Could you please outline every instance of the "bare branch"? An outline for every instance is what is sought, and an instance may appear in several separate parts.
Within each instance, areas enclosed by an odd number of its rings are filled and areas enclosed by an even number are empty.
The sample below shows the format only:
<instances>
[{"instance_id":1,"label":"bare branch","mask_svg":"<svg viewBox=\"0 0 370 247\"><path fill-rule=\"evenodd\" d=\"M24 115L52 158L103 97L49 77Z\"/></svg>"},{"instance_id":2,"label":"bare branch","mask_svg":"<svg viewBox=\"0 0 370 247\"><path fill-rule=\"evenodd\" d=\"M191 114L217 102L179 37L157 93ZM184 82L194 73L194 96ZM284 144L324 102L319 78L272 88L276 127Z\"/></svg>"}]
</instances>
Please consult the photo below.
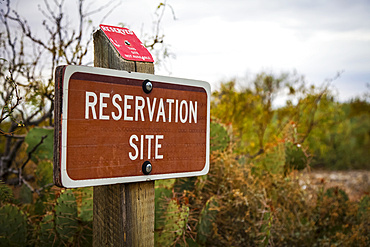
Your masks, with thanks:
<instances>
[{"instance_id":1,"label":"bare branch","mask_svg":"<svg viewBox=\"0 0 370 247\"><path fill-rule=\"evenodd\" d=\"M310 112L309 118L310 120L308 124L308 127L306 131L302 136L302 137L299 141L299 143L303 143L309 135L313 128L315 124L315 115L317 111L318 107L318 105L323 96L327 93L328 88L326 87L318 94L313 103L313 106Z\"/></svg>"},{"instance_id":2,"label":"bare branch","mask_svg":"<svg viewBox=\"0 0 370 247\"><path fill-rule=\"evenodd\" d=\"M31 159L32 155L37 149L44 141L45 138L47 138L47 135L43 136L42 136L40 141L37 145L36 144L30 152L28 152L28 157L27 159L23 164L21 168L21 172L22 171L29 161Z\"/></svg>"},{"instance_id":3,"label":"bare branch","mask_svg":"<svg viewBox=\"0 0 370 247\"><path fill-rule=\"evenodd\" d=\"M115 4L113 3L117 1L116 0L112 0L110 1L103 6L100 7L96 9L89 12L84 13L83 16L85 18L89 16L94 15L94 14L103 12L104 10L109 8L112 4ZM112 8L108 11L106 12L109 13L114 9L120 5L121 5L121 1L119 1L116 5L112 6L114 7Z\"/></svg>"},{"instance_id":4,"label":"bare branch","mask_svg":"<svg viewBox=\"0 0 370 247\"><path fill-rule=\"evenodd\" d=\"M17 126L24 126L22 122L17 122L16 120L13 116L14 111L20 103L22 99L19 95L19 93L17 85L11 78L12 78L12 76L5 78L5 83L13 84L12 85L12 87L8 94L4 99L5 103L4 107L1 110L0 119L0 123L4 121L5 119L10 118L19 125ZM16 101L13 105L12 100L12 96L15 91L15 97Z\"/></svg>"},{"instance_id":5,"label":"bare branch","mask_svg":"<svg viewBox=\"0 0 370 247\"><path fill-rule=\"evenodd\" d=\"M110 14L113 10L118 9L116 8L122 4L120 0L116 5L112 6L113 7L109 10L107 12L100 21L100 23L103 23L105 20ZM115 1L111 1L112 3ZM108 7L108 6L109 5L105 6Z\"/></svg>"}]
</instances>

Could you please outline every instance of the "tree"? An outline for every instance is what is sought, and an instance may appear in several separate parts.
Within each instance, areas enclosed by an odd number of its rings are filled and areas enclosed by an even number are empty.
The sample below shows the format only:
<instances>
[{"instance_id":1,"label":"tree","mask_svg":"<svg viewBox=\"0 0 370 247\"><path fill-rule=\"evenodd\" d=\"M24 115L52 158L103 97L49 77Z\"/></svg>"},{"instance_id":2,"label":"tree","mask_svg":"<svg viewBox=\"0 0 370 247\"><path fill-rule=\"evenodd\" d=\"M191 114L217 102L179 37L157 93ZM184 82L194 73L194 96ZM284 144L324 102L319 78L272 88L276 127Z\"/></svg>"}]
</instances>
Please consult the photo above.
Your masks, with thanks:
<instances>
[{"instance_id":1,"label":"tree","mask_svg":"<svg viewBox=\"0 0 370 247\"><path fill-rule=\"evenodd\" d=\"M213 92L212 109L212 116L229 126L237 143L236 148L239 153L241 158L253 159L264 153L269 149L274 148L281 142L286 143L290 143L288 148L299 151L302 155L306 152L302 145L313 129L317 127L322 118L331 116L325 114L325 102L332 100L328 89L328 85L318 88L312 86L308 87L303 77L296 74L283 73L277 76L272 74L262 72L255 77L250 83L240 90L236 90L236 84L235 80L221 84L221 90ZM275 106L277 97L286 100L285 105L281 107ZM319 108L322 109L323 114L319 115L317 113Z\"/></svg>"},{"instance_id":2,"label":"tree","mask_svg":"<svg viewBox=\"0 0 370 247\"><path fill-rule=\"evenodd\" d=\"M324 167L327 169L369 169L369 164L370 154L368 151L370 147L370 103L359 98L356 98L344 103L332 102L328 102L325 114L331 109L338 113L322 122L320 127L313 130L307 141L314 156L312 163L313 167Z\"/></svg>"},{"instance_id":3,"label":"tree","mask_svg":"<svg viewBox=\"0 0 370 247\"><path fill-rule=\"evenodd\" d=\"M77 23L71 25L68 14L65 10L65 4L64 0L56 1L50 1L44 0L43 6L39 6L39 12L43 18L42 25L44 33L47 37L43 38L29 24L12 6L10 0L6 0L0 11L0 19L2 26L0 33L0 141L0 179L7 182L10 174L18 174L14 183L26 183L22 175L24 169L27 165L33 152L44 142L45 138L52 138L52 135L44 136L38 136L39 140L35 145L35 149L29 149L27 154L21 153L27 132L35 126L53 127L54 91L54 69L61 64L86 65L92 63L88 56L92 39L92 32L96 28L91 20L92 15L105 12L108 14L121 3L115 0L110 1L106 4L93 10L88 10L89 4L84 0L78 0L77 5ZM159 3L157 10L157 17L154 31L154 35L148 35L144 43L148 44L149 49L156 50L158 43L165 54L169 54L163 41L164 37L160 29L160 22L167 4Z\"/></svg>"},{"instance_id":4,"label":"tree","mask_svg":"<svg viewBox=\"0 0 370 247\"><path fill-rule=\"evenodd\" d=\"M90 18L95 14L103 12L109 13L121 2L113 0L94 10L88 11L89 4L84 0L77 1L77 24L70 25L68 15L64 7L67 1L59 0L49 1L45 0L39 12L44 19L42 23L44 37L19 14L8 0L0 3L0 115L0 246L88 246L92 244L92 187L66 190L53 186L53 142L54 74L55 67L62 64L89 65L93 57L89 56L92 33L95 28ZM159 50L159 54L164 60L169 54L159 23L168 4L159 2L155 23L154 34L146 36L145 42L153 52Z\"/></svg>"}]
</instances>

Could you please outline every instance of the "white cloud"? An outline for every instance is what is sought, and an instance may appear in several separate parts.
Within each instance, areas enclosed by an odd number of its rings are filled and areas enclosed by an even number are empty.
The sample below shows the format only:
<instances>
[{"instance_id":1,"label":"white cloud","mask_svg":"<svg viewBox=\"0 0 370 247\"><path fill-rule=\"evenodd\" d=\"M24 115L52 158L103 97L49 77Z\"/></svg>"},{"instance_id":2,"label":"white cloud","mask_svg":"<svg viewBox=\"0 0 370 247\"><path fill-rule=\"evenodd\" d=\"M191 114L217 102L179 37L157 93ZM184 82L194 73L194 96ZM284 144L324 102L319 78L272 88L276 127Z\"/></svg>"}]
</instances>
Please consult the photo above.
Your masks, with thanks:
<instances>
[{"instance_id":1,"label":"white cloud","mask_svg":"<svg viewBox=\"0 0 370 247\"><path fill-rule=\"evenodd\" d=\"M165 35L165 41L170 45L177 58L171 64L173 76L207 80L215 87L220 80L237 76L243 76L247 73L256 73L264 69L270 69L277 72L297 69L298 73L305 74L308 81L319 83L335 75L337 71L344 70L342 77L335 82L343 100L365 91L365 84L370 81L370 2L366 0L330 0L326 1L316 0L307 0L303 1L289 0L274 1L270 0L235 0L231 1L221 0L166 0L174 9L177 20L173 20L170 8L166 13L163 20L162 30ZM160 1L146 0L125 0L120 7L115 9L106 20L106 24L116 25L121 22L127 24L138 34L150 32L153 27L152 23L155 19L154 10ZM17 7L27 14L31 8L38 10L34 1L18 0ZM158 74L169 74L164 69L157 69ZM74 11L73 6L68 13L73 16ZM95 5L104 4L106 1L98 1ZM31 14L29 17L36 19L40 17ZM347 86L352 84L351 91ZM99 18L94 19L97 23Z\"/></svg>"}]
</instances>

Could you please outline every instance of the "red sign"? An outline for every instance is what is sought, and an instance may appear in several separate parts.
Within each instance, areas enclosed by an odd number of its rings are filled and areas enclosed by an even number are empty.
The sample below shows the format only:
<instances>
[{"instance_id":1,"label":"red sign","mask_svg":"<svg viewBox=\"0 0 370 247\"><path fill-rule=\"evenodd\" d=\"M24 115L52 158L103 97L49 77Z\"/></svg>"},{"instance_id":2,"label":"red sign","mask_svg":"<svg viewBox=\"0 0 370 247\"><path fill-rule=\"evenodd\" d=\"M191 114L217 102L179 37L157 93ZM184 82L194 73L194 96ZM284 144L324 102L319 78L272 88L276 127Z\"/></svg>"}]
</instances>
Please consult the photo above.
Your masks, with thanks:
<instances>
[{"instance_id":1,"label":"red sign","mask_svg":"<svg viewBox=\"0 0 370 247\"><path fill-rule=\"evenodd\" d=\"M55 113L54 179L57 185L65 187L78 187L184 177L206 175L209 169L210 87L207 82L160 76L101 68L78 66L61 66L56 69Z\"/></svg>"},{"instance_id":2,"label":"red sign","mask_svg":"<svg viewBox=\"0 0 370 247\"><path fill-rule=\"evenodd\" d=\"M100 27L101 29L123 58L127 60L133 61L154 62L151 54L141 42L134 33L134 32L126 28L110 26L101 24Z\"/></svg>"}]
</instances>

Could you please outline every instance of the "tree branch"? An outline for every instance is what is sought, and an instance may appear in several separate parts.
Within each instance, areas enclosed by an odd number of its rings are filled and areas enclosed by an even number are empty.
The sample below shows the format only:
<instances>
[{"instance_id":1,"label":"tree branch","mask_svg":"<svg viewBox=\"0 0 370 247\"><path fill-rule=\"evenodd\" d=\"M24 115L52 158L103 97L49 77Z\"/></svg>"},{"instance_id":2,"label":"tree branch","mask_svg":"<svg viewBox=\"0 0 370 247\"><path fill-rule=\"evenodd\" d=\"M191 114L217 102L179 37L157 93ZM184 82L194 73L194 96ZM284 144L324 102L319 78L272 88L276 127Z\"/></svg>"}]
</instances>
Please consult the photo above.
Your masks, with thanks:
<instances>
[{"instance_id":1,"label":"tree branch","mask_svg":"<svg viewBox=\"0 0 370 247\"><path fill-rule=\"evenodd\" d=\"M31 159L32 155L37 149L44 141L45 138L47 138L47 135L43 136L42 136L40 141L37 145L36 144L33 148L28 154L28 158L27 159L23 164L21 168L21 172L22 171L29 161Z\"/></svg>"}]
</instances>

